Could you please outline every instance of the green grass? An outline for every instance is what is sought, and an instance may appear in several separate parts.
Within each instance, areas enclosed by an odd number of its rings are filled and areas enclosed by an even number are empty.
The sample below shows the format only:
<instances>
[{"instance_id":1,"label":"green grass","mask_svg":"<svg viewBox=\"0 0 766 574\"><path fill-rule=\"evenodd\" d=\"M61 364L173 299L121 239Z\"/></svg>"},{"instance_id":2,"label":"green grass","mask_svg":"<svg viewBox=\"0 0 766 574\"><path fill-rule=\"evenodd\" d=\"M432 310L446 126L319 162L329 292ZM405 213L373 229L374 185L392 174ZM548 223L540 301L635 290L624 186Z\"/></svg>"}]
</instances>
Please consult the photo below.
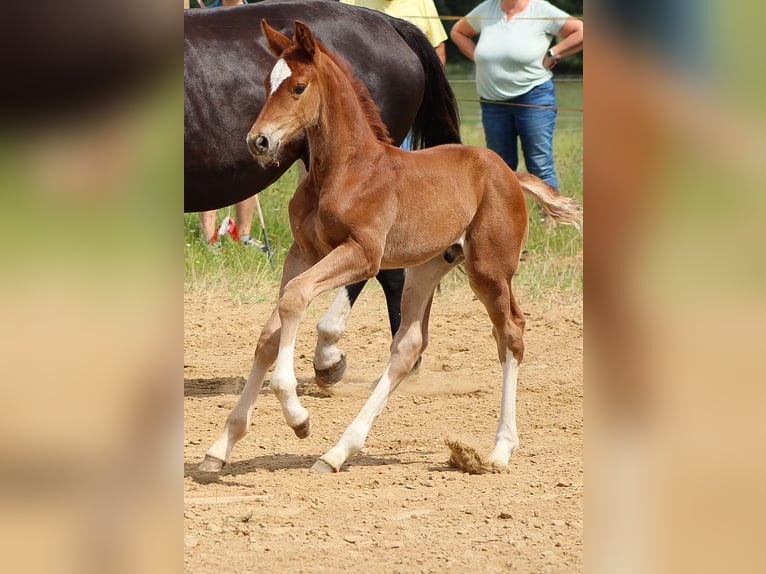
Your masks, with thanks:
<instances>
[{"instance_id":1,"label":"green grass","mask_svg":"<svg viewBox=\"0 0 766 574\"><path fill-rule=\"evenodd\" d=\"M526 247L527 253L515 279L515 285L520 286L529 297L548 297L552 291L556 291L559 298L578 299L582 296L582 233L568 226L559 226L551 231L546 230L535 215L536 209L530 200L530 229ZM582 110L582 81L560 81L556 85L558 107L567 109L559 111L554 139L554 151L557 171L562 193L572 196L582 203L583 197L582 170L582 112L576 110ZM461 132L465 143L472 145L485 145L483 132L481 128L481 114L474 83L464 76L450 79L460 106L461 120ZM519 169L524 171L523 158Z\"/></svg>"},{"instance_id":2,"label":"green grass","mask_svg":"<svg viewBox=\"0 0 766 574\"><path fill-rule=\"evenodd\" d=\"M247 301L273 298L274 288L280 277L282 264L291 239L287 218L287 205L297 182L297 170L295 166L273 185L259 194L270 242L275 253L273 269L269 264L265 254L253 247L246 248L225 238L216 252L202 243L197 214L184 214L185 254L185 290L224 290L235 300ZM556 299L580 300L582 293L582 234L573 228L561 225L552 230L544 229L530 203L530 226L526 256L514 281L527 297L545 298L554 293ZM582 112L560 111L554 141L557 170L562 192L582 202ZM462 137L465 143L472 145L484 145L479 109L473 83L454 81L453 85L460 104ZM582 108L582 82L559 82L557 86L558 105L563 108ZM468 284L463 273L454 272L443 281L444 288ZM257 216L253 223L252 234L255 238L260 230ZM233 214L233 208L219 209L219 220L227 214Z\"/></svg>"},{"instance_id":3,"label":"green grass","mask_svg":"<svg viewBox=\"0 0 766 574\"><path fill-rule=\"evenodd\" d=\"M233 299L247 301L273 297L274 284L279 281L286 253L293 241L288 222L287 206L298 181L297 167L293 166L281 179L258 195L266 225L266 230L273 254L273 266L269 264L266 254L254 246L243 247L226 236L213 248L203 243L198 214L184 214L185 251L184 256L186 290L202 290L221 289L229 293ZM259 220L255 215L250 235L263 241ZM229 214L234 218L234 207L218 210L218 221Z\"/></svg>"}]
</instances>

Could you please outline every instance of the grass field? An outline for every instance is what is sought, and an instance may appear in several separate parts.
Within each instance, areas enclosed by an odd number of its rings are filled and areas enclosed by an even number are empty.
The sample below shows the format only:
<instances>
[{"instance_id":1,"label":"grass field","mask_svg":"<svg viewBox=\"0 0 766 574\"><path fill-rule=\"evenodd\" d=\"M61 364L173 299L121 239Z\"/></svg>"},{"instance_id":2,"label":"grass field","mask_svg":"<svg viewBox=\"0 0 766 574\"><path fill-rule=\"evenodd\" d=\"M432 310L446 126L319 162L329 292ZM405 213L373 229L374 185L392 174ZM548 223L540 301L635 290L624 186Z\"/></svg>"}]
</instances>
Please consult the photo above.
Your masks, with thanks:
<instances>
[{"instance_id":1,"label":"grass field","mask_svg":"<svg viewBox=\"0 0 766 574\"><path fill-rule=\"evenodd\" d=\"M245 248L225 237L215 251L202 242L197 214L184 214L185 252L185 290L225 289L236 300L256 300L272 296L274 282L279 280L282 262L291 240L287 219L287 204L297 183L297 173L294 167L277 182L259 194L269 238L275 253L273 269L265 255L254 247ZM531 210L530 229L525 260L520 267L515 283L529 297L543 296L554 290L558 297L580 299L582 292L582 234L575 229L559 226L549 231L542 226ZM561 110L558 117L554 146L558 175L563 193L582 200L582 112ZM466 79L450 78L460 105L462 138L466 144L484 145L478 101L473 83ZM557 83L558 104L562 108L582 109L582 81L562 81ZM458 270L443 280L444 287L465 283L464 275ZM233 208L219 210L219 220L231 211L233 217ZM257 236L259 225L256 217L253 226L253 236Z\"/></svg>"}]
</instances>

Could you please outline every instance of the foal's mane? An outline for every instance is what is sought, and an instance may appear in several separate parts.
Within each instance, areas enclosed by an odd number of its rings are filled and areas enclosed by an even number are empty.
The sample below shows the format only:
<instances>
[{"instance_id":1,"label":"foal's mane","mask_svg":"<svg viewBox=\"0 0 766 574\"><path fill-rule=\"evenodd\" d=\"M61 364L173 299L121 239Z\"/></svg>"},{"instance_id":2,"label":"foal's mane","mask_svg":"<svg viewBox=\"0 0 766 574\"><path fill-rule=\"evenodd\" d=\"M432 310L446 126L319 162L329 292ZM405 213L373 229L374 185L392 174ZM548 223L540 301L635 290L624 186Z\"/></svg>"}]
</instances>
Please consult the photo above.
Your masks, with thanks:
<instances>
[{"instance_id":1,"label":"foal's mane","mask_svg":"<svg viewBox=\"0 0 766 574\"><path fill-rule=\"evenodd\" d=\"M341 55L331 52L325 45L315 38L315 41L321 52L332 60L346 76L350 82L353 88L368 124L372 130L377 140L385 143L392 144L393 142L387 127L381 117L380 112L367 87L354 73L353 69L349 62Z\"/></svg>"},{"instance_id":2,"label":"foal's mane","mask_svg":"<svg viewBox=\"0 0 766 574\"><path fill-rule=\"evenodd\" d=\"M368 124L372 130L376 138L381 142L391 144L393 141L386 126L381 117L379 110L370 93L365 83L360 80L354 73L353 69L349 62L341 55L332 53L322 44L318 42L321 51L333 61L348 78L353 88Z\"/></svg>"}]
</instances>

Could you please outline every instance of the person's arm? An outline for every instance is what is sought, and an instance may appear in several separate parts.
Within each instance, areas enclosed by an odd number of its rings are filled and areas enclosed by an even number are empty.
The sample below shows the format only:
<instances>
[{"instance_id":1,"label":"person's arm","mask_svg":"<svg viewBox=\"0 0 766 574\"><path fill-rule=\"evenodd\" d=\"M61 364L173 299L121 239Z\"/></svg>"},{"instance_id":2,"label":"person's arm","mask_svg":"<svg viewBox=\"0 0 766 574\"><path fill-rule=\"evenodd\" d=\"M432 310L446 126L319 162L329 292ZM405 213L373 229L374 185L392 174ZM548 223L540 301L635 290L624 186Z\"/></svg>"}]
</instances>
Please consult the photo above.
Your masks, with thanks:
<instances>
[{"instance_id":1,"label":"person's arm","mask_svg":"<svg viewBox=\"0 0 766 574\"><path fill-rule=\"evenodd\" d=\"M453 26L450 32L450 36L453 42L464 55L473 61L476 46L473 39L478 33L468 22L466 19L461 19Z\"/></svg>"},{"instance_id":2,"label":"person's arm","mask_svg":"<svg viewBox=\"0 0 766 574\"><path fill-rule=\"evenodd\" d=\"M564 23L557 34L562 40L550 49L554 55L553 60L546 55L543 64L548 69L552 68L560 58L575 54L579 52L583 49L583 24L582 20L570 17Z\"/></svg>"}]
</instances>

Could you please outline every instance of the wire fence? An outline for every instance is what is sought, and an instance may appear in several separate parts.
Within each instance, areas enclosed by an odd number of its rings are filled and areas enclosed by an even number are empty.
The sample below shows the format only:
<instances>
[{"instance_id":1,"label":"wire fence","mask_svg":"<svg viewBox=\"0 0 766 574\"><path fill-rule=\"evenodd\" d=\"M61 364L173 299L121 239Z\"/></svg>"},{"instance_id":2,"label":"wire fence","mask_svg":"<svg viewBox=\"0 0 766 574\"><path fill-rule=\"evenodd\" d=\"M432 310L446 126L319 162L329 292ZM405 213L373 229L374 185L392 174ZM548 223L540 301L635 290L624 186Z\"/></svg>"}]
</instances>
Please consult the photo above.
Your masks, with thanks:
<instances>
[{"instance_id":1,"label":"wire fence","mask_svg":"<svg viewBox=\"0 0 766 574\"><path fill-rule=\"evenodd\" d=\"M456 95L456 100L463 106L468 105L478 107L482 101L476 94L475 79L467 78L456 78L450 77L449 82L453 89ZM554 109L560 112L569 112L579 114L585 112L583 107L567 105L546 106L538 105L517 103L508 101L493 101L492 103L496 105L511 106L544 109ZM573 84L582 84L582 78L572 77L567 78L557 78L553 81L558 85ZM581 92L578 99L582 100Z\"/></svg>"}]
</instances>

